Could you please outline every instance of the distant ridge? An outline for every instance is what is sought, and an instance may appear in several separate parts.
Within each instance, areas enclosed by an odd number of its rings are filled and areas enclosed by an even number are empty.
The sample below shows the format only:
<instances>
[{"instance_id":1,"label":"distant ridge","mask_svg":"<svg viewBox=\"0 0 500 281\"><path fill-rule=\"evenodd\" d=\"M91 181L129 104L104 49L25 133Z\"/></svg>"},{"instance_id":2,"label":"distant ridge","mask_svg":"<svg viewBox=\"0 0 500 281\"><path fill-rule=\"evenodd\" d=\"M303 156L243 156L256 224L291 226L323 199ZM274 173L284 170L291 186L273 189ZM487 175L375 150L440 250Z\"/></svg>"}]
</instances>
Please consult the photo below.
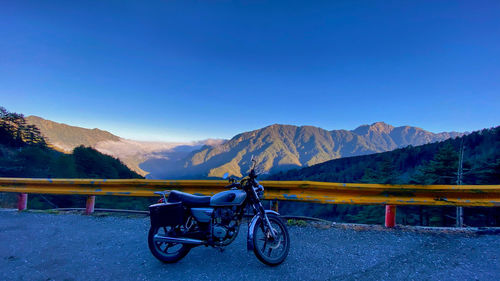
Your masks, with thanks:
<instances>
[{"instance_id":1,"label":"distant ridge","mask_svg":"<svg viewBox=\"0 0 500 281\"><path fill-rule=\"evenodd\" d=\"M375 144L374 150L379 150L386 151L410 145L416 146L417 145L421 145L432 142L441 141L450 138L458 137L463 135L463 133L453 132L449 132L433 133L417 127L407 126L394 127L383 122L376 122L370 125L362 125L351 131L356 134L363 137L366 141Z\"/></svg>"}]
</instances>

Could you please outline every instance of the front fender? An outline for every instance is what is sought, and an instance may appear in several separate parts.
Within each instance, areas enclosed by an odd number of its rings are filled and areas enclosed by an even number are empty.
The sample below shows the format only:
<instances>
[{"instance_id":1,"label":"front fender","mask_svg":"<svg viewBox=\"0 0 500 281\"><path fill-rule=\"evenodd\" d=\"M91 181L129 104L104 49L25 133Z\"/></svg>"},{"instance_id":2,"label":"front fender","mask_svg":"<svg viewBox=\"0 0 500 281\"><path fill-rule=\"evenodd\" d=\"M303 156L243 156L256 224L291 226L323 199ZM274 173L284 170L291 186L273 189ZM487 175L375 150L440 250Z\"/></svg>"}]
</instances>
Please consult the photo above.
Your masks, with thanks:
<instances>
[{"instance_id":1,"label":"front fender","mask_svg":"<svg viewBox=\"0 0 500 281\"><path fill-rule=\"evenodd\" d=\"M258 214L254 216L251 221L248 228L247 241L247 249L248 251L252 251L254 247L253 241L254 239L253 235L254 231L255 228L259 220L261 220L261 218ZM274 211L270 210L265 210L265 213L268 214L274 214L272 215L280 216L280 214Z\"/></svg>"}]
</instances>

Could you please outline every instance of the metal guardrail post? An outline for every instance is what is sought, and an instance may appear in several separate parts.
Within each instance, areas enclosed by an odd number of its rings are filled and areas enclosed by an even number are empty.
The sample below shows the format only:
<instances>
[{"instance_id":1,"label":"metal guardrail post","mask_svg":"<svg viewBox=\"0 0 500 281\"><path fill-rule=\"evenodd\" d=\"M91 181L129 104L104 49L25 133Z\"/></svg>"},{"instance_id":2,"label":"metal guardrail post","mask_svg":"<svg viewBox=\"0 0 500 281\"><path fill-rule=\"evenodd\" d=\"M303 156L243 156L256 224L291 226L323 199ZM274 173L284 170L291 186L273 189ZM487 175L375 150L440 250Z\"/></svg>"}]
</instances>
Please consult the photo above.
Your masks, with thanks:
<instances>
[{"instance_id":1,"label":"metal guardrail post","mask_svg":"<svg viewBox=\"0 0 500 281\"><path fill-rule=\"evenodd\" d=\"M19 193L18 198L18 210L21 211L26 210L27 208L27 204L28 194L26 193Z\"/></svg>"},{"instance_id":2,"label":"metal guardrail post","mask_svg":"<svg viewBox=\"0 0 500 281\"><path fill-rule=\"evenodd\" d=\"M394 205L386 205L385 220L385 227L390 228L391 228L395 226L396 214L396 206Z\"/></svg>"},{"instance_id":3,"label":"metal guardrail post","mask_svg":"<svg viewBox=\"0 0 500 281\"><path fill-rule=\"evenodd\" d=\"M271 205L271 209L276 212L279 212L278 207L278 202L277 200L273 200Z\"/></svg>"},{"instance_id":4,"label":"metal guardrail post","mask_svg":"<svg viewBox=\"0 0 500 281\"><path fill-rule=\"evenodd\" d=\"M88 215L92 214L94 212L95 200L95 196L88 196L86 202L86 207L85 214Z\"/></svg>"}]
</instances>

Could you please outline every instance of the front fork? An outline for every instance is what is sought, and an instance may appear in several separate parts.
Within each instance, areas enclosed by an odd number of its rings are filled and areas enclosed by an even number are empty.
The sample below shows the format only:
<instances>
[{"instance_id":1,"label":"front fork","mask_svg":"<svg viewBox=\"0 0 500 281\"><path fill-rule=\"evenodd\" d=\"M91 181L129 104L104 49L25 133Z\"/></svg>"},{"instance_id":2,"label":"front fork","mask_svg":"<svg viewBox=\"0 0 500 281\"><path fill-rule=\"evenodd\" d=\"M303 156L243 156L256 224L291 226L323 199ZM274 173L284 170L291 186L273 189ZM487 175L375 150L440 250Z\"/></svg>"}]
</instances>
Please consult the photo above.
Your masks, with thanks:
<instances>
[{"instance_id":1,"label":"front fork","mask_svg":"<svg viewBox=\"0 0 500 281\"><path fill-rule=\"evenodd\" d=\"M266 237L268 235L271 236L267 238L273 237L271 238L276 239L277 237L277 233L276 231L272 226L270 222L266 213L263 214L265 224L266 224L268 231L269 232L265 232L265 229L262 230L266 233ZM264 225L263 223L262 225Z\"/></svg>"}]
</instances>

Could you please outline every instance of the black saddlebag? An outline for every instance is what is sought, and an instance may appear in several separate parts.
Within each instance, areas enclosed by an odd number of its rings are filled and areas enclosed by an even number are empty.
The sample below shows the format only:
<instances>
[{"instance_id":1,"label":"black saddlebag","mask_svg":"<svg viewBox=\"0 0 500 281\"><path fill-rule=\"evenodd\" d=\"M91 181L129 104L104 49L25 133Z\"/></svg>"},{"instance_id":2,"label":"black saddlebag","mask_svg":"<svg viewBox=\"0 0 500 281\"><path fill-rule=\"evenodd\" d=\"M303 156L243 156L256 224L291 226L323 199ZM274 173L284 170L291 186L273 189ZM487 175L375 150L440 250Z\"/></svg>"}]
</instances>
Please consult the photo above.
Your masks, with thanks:
<instances>
[{"instance_id":1,"label":"black saddlebag","mask_svg":"<svg viewBox=\"0 0 500 281\"><path fill-rule=\"evenodd\" d=\"M181 202L176 202L172 203L160 203L149 206L150 217L152 226L173 226L180 225L184 224L185 212Z\"/></svg>"}]
</instances>

